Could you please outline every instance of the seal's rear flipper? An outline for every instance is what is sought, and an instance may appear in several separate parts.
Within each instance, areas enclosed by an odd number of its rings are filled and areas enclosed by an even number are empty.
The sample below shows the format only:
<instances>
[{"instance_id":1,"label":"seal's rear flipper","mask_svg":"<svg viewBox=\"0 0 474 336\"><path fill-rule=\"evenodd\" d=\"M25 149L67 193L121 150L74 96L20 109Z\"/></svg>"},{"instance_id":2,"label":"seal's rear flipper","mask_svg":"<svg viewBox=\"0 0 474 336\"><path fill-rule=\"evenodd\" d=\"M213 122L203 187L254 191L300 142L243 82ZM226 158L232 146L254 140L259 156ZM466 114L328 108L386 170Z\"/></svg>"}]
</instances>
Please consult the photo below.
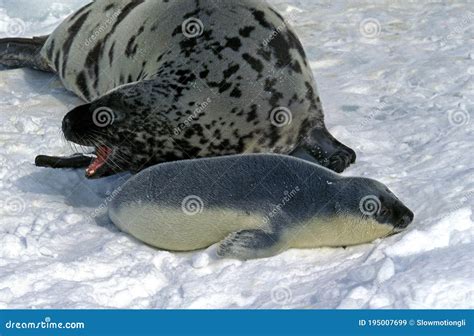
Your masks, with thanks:
<instances>
[{"instance_id":1,"label":"seal's rear flipper","mask_svg":"<svg viewBox=\"0 0 474 336\"><path fill-rule=\"evenodd\" d=\"M0 39L0 65L2 65L13 68L29 67L38 70L49 72L54 72L47 64L41 55L41 50L48 36L41 36L43 37L23 38L8 38Z\"/></svg>"},{"instance_id":2,"label":"seal's rear flipper","mask_svg":"<svg viewBox=\"0 0 474 336\"><path fill-rule=\"evenodd\" d=\"M57 157L41 155L37 156L35 160L35 165L39 167L56 168L58 169L71 168L75 169L88 167L92 162L95 158L79 154L68 157Z\"/></svg>"},{"instance_id":3,"label":"seal's rear flipper","mask_svg":"<svg viewBox=\"0 0 474 336\"><path fill-rule=\"evenodd\" d=\"M303 144L296 148L291 154L293 156L308 160L309 161L315 161L319 164L336 172L341 173L353 163L356 161L356 153L350 148L341 143L336 139L324 128L317 128L312 131L310 135Z\"/></svg>"},{"instance_id":4,"label":"seal's rear flipper","mask_svg":"<svg viewBox=\"0 0 474 336\"><path fill-rule=\"evenodd\" d=\"M217 248L217 256L221 258L234 258L243 260L270 257L279 253L281 244L279 236L277 234L256 229L258 230L244 230L237 232L231 234L220 243Z\"/></svg>"}]
</instances>

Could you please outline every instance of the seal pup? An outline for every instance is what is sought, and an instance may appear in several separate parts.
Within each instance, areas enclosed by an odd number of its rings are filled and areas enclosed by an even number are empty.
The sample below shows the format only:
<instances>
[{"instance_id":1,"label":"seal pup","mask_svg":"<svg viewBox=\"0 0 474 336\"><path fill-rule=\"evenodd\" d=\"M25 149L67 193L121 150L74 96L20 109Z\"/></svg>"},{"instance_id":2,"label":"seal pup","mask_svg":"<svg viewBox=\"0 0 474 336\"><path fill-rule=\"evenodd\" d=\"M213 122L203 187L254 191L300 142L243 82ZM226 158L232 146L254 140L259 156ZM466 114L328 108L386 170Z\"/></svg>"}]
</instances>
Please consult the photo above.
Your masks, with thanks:
<instances>
[{"instance_id":1,"label":"seal pup","mask_svg":"<svg viewBox=\"0 0 474 336\"><path fill-rule=\"evenodd\" d=\"M414 215L385 185L374 180L356 177L343 177L319 165L295 157L273 154L248 154L165 163L147 169L134 176L124 184L109 205L109 217L117 227L141 241L160 249L175 251L191 251L206 248L218 242L217 255L221 257L244 259L269 257L291 248L340 247L366 243L402 231L412 222Z\"/></svg>"},{"instance_id":2,"label":"seal pup","mask_svg":"<svg viewBox=\"0 0 474 336\"><path fill-rule=\"evenodd\" d=\"M150 0L110 0L91 2L64 20L50 36L30 39L21 38L0 40L0 64L12 67L25 66L56 73L66 87L87 102L71 111L63 118L62 129L66 139L80 145L94 147L97 158L59 158L40 156L36 164L43 166L68 167L87 166L86 177L96 178L124 171L136 172L146 167L162 162L245 153L276 153L306 156L337 172L341 172L356 160L355 152L335 139L325 128L323 110L306 54L295 32L279 13L262 0L182 0L178 1Z\"/></svg>"}]
</instances>

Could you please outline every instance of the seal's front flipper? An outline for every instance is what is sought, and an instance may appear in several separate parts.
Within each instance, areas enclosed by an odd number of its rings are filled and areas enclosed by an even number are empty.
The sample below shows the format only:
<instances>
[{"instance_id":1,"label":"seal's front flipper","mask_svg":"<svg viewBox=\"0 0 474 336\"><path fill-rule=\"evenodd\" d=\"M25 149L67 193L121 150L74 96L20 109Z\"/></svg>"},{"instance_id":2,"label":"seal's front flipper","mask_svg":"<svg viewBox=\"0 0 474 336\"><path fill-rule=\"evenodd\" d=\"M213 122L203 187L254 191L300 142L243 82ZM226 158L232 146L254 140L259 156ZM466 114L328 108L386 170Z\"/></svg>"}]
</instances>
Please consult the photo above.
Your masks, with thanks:
<instances>
[{"instance_id":1,"label":"seal's front flipper","mask_svg":"<svg viewBox=\"0 0 474 336\"><path fill-rule=\"evenodd\" d=\"M336 172L339 173L343 172L348 166L356 161L356 153L350 148L344 145L337 140L324 128L316 128L311 133L304 143L297 148L295 150L291 155L297 157L311 161L310 157L314 158L319 164Z\"/></svg>"},{"instance_id":2,"label":"seal's front flipper","mask_svg":"<svg viewBox=\"0 0 474 336\"><path fill-rule=\"evenodd\" d=\"M220 243L217 248L217 256L221 258L232 258L244 260L251 259L271 257L277 254L281 251L280 237L276 234L262 230L243 230L231 234Z\"/></svg>"},{"instance_id":3,"label":"seal's front flipper","mask_svg":"<svg viewBox=\"0 0 474 336\"><path fill-rule=\"evenodd\" d=\"M23 38L8 38L0 39L0 65L2 65L13 68L29 67L34 69L48 72L52 72L52 70L47 64L41 55L41 50L48 36L41 36L43 37Z\"/></svg>"},{"instance_id":4,"label":"seal's front flipper","mask_svg":"<svg viewBox=\"0 0 474 336\"><path fill-rule=\"evenodd\" d=\"M81 169L86 168L86 177L90 179L95 179L103 177L107 177L121 172L123 171L116 167L107 165L102 165L100 174L92 176L90 173L91 169L96 169L97 165L102 159L101 154L96 154L98 157L94 157L81 154L75 154L68 157L60 157L41 155L37 156L35 160L35 165L39 167L51 168L58 169Z\"/></svg>"},{"instance_id":5,"label":"seal's front flipper","mask_svg":"<svg viewBox=\"0 0 474 336\"><path fill-rule=\"evenodd\" d=\"M55 168L60 169L71 168L75 169L88 167L92 162L94 158L80 154L76 154L69 157L57 157L41 155L37 156L35 160L35 165L39 167Z\"/></svg>"}]
</instances>

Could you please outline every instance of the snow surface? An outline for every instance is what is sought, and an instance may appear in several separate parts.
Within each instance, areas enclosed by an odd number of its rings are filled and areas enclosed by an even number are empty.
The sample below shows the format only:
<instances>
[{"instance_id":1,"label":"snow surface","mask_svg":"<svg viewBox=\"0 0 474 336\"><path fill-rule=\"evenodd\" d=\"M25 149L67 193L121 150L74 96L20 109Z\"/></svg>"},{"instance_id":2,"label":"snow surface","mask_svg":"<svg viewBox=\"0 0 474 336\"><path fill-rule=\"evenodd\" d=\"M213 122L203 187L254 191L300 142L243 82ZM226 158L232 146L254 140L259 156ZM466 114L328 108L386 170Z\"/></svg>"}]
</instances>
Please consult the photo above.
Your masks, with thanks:
<instances>
[{"instance_id":1,"label":"snow surface","mask_svg":"<svg viewBox=\"0 0 474 336\"><path fill-rule=\"evenodd\" d=\"M65 113L81 101L63 89L56 77L30 70L7 70L0 73L0 308L98 308L102 307L139 308L474 308L473 208L474 200L474 137L472 116L474 108L474 6L468 2L402 1L343 1L273 0L273 4L292 21L301 36L316 75L330 131L358 152L358 162L344 174L371 177L387 183L416 214L416 219L407 232L372 244L344 249L291 250L273 258L244 262L231 260L211 261L206 252L179 254L154 250L118 231L101 212L110 194L128 175L97 181L85 180L83 171L55 171L33 167L34 158L38 153L69 154L74 150L60 135L60 122ZM48 33L63 17L88 0L0 0L0 37L14 34L27 36Z\"/></svg>"}]
</instances>

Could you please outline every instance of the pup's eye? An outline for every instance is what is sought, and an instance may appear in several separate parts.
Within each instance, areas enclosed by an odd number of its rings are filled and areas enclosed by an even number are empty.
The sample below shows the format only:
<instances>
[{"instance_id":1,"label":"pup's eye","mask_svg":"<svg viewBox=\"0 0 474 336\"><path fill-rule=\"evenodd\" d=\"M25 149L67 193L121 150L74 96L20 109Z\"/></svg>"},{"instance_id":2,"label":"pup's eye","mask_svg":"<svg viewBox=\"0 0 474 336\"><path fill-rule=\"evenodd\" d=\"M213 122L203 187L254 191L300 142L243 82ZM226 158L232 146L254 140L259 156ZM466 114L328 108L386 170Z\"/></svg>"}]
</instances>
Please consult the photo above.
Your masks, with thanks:
<instances>
[{"instance_id":1,"label":"pup's eye","mask_svg":"<svg viewBox=\"0 0 474 336\"><path fill-rule=\"evenodd\" d=\"M391 214L391 210L385 207L383 207L380 212L380 215L383 216L389 216Z\"/></svg>"}]
</instances>

